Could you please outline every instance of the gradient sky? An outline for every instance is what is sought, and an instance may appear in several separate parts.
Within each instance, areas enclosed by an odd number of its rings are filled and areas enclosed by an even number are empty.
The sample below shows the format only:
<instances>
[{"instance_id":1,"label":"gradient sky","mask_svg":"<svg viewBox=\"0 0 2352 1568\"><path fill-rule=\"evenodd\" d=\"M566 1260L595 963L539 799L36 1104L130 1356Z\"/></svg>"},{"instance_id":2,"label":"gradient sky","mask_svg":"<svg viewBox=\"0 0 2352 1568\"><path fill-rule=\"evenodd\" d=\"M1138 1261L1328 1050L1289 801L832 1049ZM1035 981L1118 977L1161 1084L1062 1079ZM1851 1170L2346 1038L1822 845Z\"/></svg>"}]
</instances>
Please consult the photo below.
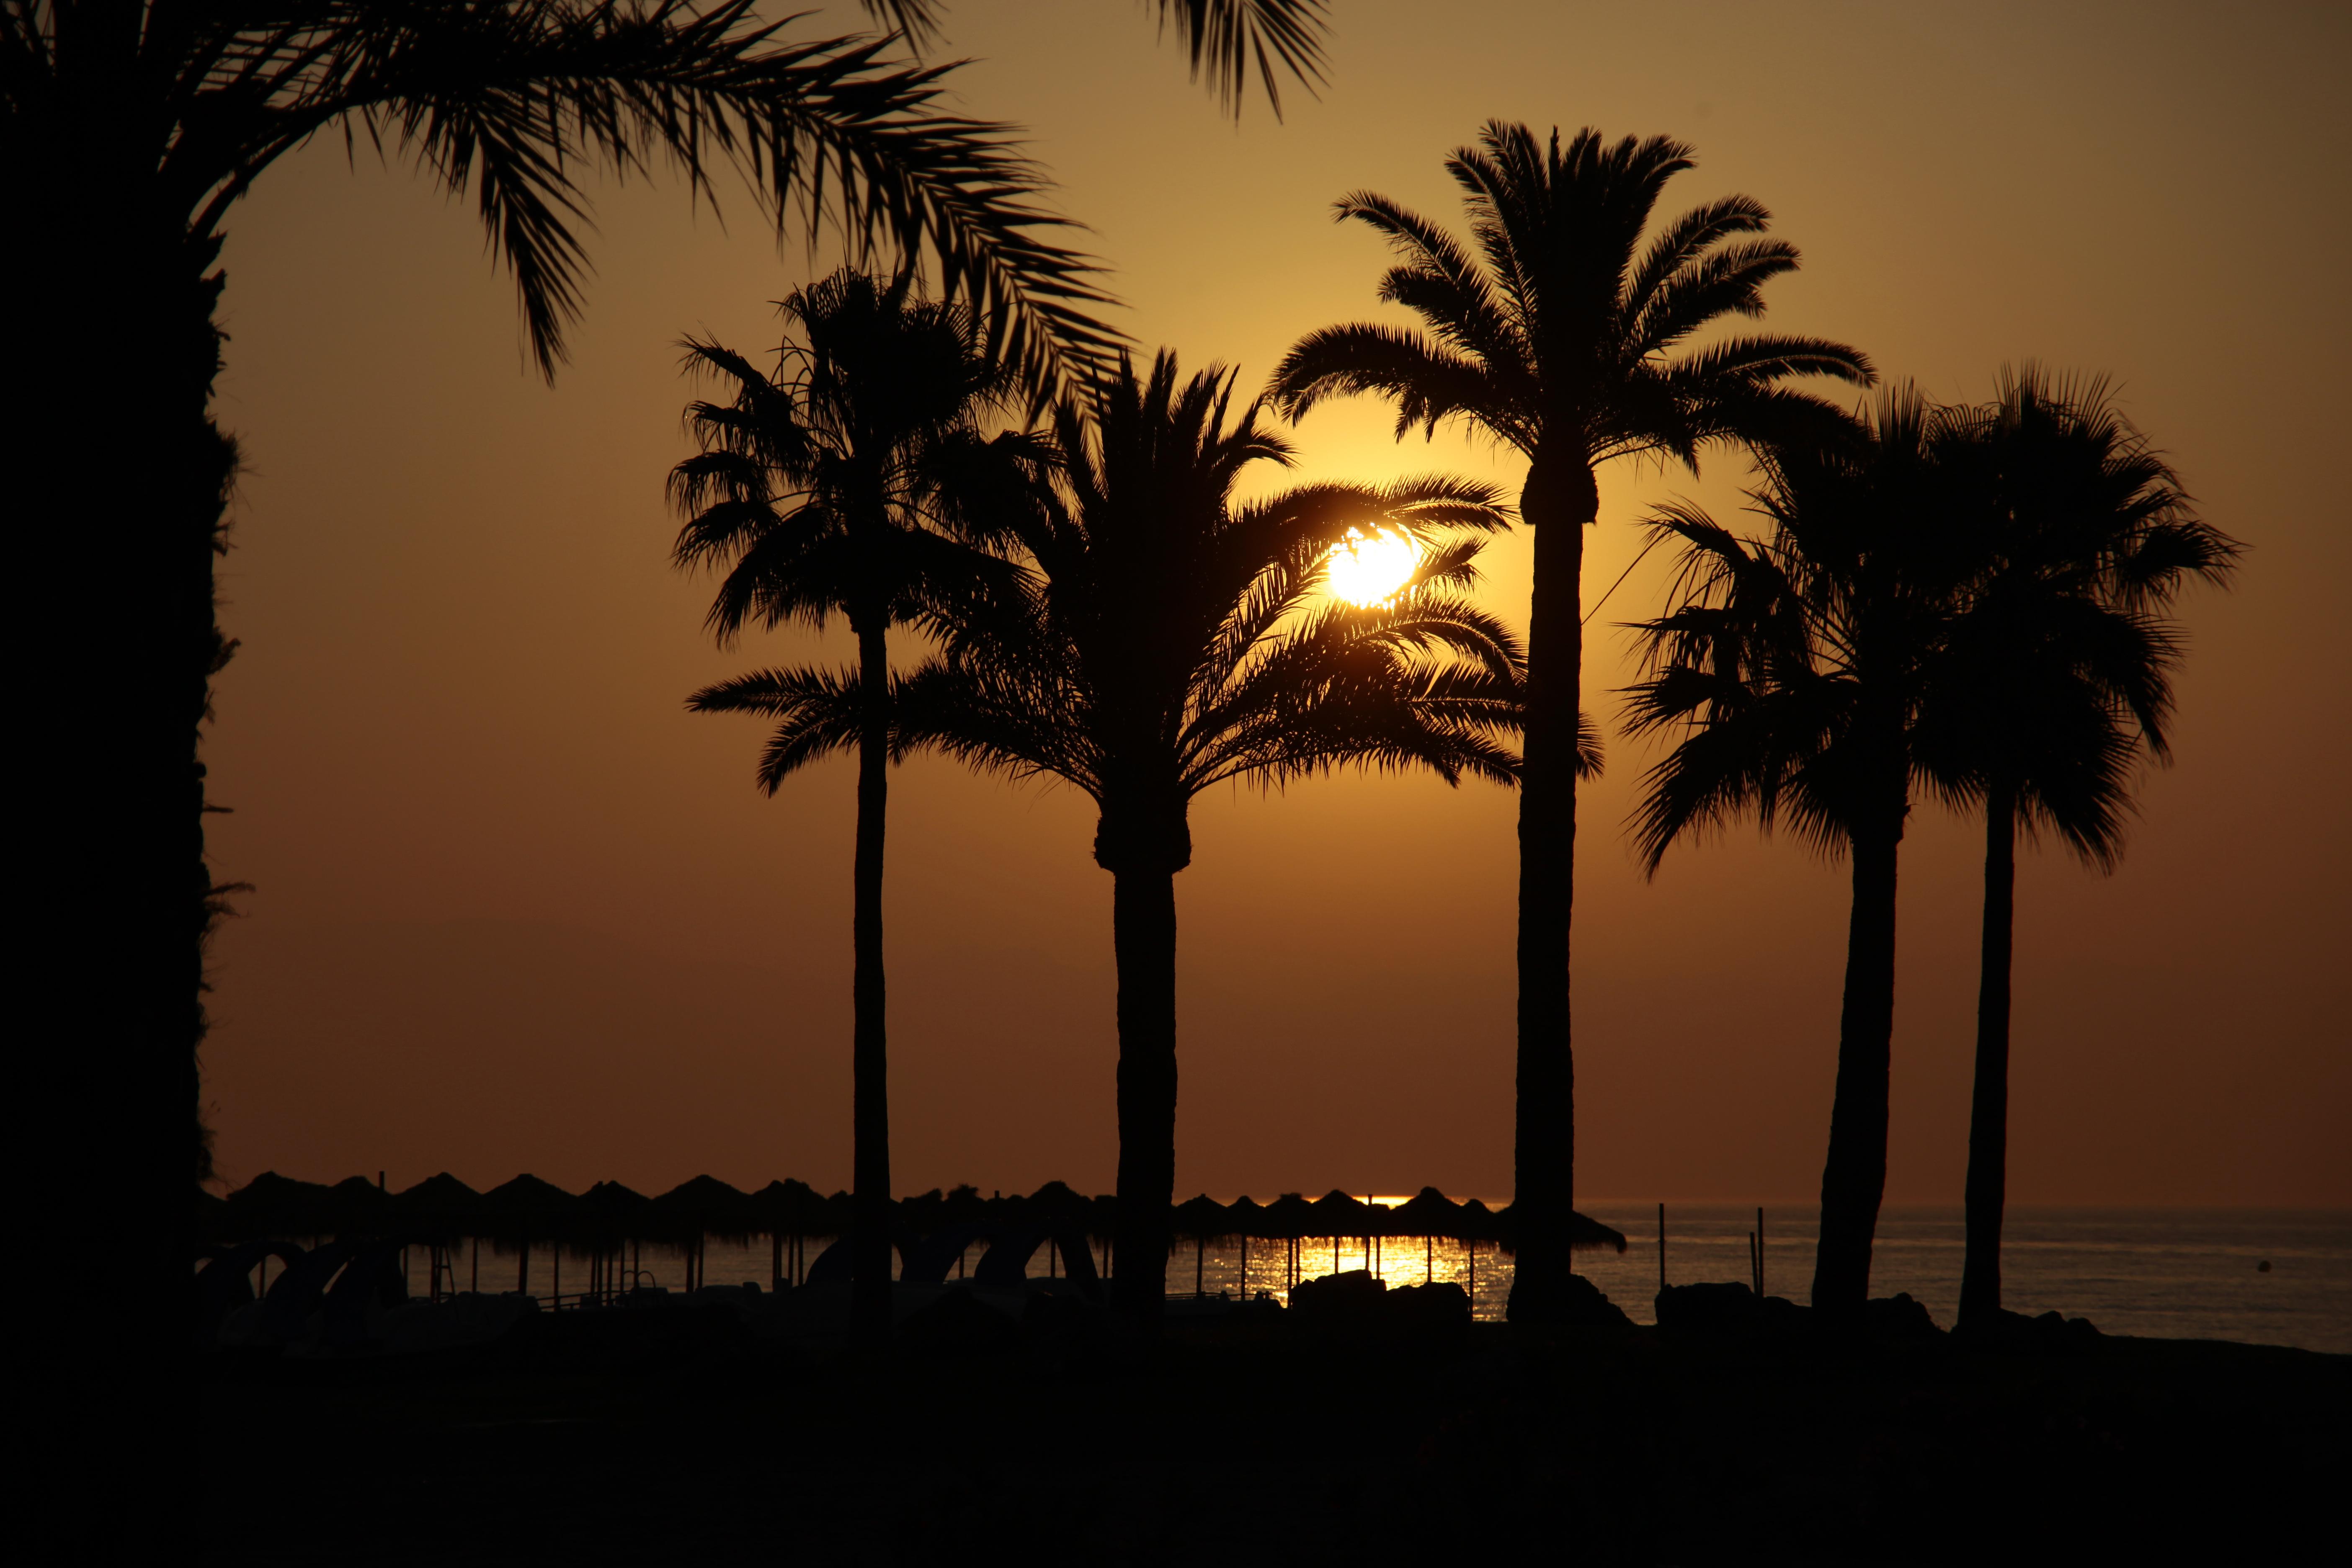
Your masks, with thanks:
<instances>
[{"instance_id":1,"label":"gradient sky","mask_svg":"<svg viewBox=\"0 0 2352 1568\"><path fill-rule=\"evenodd\" d=\"M1772 327L1845 339L1939 398L1984 398L2004 361L2108 373L2213 521L2252 545L2235 593L2191 592L2175 766L2148 777L2125 865L2104 878L2046 848L2020 866L2010 1194L2017 1203L2352 1205L2347 582L2352 553L2344 493L2352 20L2329 6L1338 5L1329 89L1234 128L1118 0L964 0L950 16L965 111L1024 122L1114 277L1137 341L1237 365L1251 388L1301 331L1373 315L1380 243L1328 219L1334 197L1367 186L1454 218L1441 159L1490 117L1688 139L1701 164L1667 189L1674 210L1735 190L1764 200L1806 265L1769 289ZM288 159L234 218L221 410L249 456L222 589L241 654L220 681L212 741L216 874L258 885L218 943L208 1080L226 1174L551 1179L847 1183L851 763L824 764L766 800L751 785L759 726L682 710L698 684L846 642L761 637L718 652L698 629L710 585L671 572L662 478L684 451L677 340L689 331L772 350L773 300L827 264L775 243L747 195L722 183L723 225L671 181L600 189L590 310L552 391L528 369L512 295L467 208L334 143ZM1514 802L1495 787L1352 775L1197 802L1194 866L1181 877L1179 1192L1510 1191ZM1826 1140L1847 891L1843 869L1743 827L1640 876L1622 828L1649 748L1614 737L1629 620L1661 602L1661 552L1593 619L1584 697L1612 733L1609 774L1583 797L1575 958L1581 1197L1809 1201ZM887 894L895 1186L1110 1187L1114 1167L1110 879L1090 862L1091 808L1075 791L1011 787L919 760L894 777ZM1962 1191L1981 832L1922 802L1905 844L1889 1201L1958 1204ZM1518 483L1518 466L1457 438L1395 445L1377 406L1320 409L1297 428L1302 476L1379 477L1443 466ZM1588 605L1633 559L1643 508L1675 494L1736 508L1742 466L1725 455L1704 474L1607 469L1586 563ZM1488 552L1490 602L1523 625L1528 557L1516 536ZM795 29L856 25L839 6Z\"/></svg>"}]
</instances>

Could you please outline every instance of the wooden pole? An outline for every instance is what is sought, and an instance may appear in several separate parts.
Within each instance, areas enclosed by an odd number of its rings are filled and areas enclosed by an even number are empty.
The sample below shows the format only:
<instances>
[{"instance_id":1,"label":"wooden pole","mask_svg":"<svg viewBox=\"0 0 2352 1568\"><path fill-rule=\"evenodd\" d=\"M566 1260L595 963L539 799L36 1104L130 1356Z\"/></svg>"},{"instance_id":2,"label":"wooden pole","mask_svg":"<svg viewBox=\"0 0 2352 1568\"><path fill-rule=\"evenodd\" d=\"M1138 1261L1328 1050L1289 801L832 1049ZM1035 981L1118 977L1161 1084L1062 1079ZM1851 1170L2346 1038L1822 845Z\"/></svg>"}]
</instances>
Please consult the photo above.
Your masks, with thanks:
<instances>
[{"instance_id":1,"label":"wooden pole","mask_svg":"<svg viewBox=\"0 0 2352 1568\"><path fill-rule=\"evenodd\" d=\"M1751 1283L1755 1293L1760 1300L1762 1294L1761 1272L1758 1251L1758 1239L1755 1232L1751 1230L1748 1238L1751 1266Z\"/></svg>"},{"instance_id":2,"label":"wooden pole","mask_svg":"<svg viewBox=\"0 0 2352 1568\"><path fill-rule=\"evenodd\" d=\"M1665 1219L1665 1206L1662 1201L1658 1205L1658 1251L1659 1284L1661 1290L1666 1289L1666 1270L1665 1257L1666 1240Z\"/></svg>"},{"instance_id":3,"label":"wooden pole","mask_svg":"<svg viewBox=\"0 0 2352 1568\"><path fill-rule=\"evenodd\" d=\"M1764 1210L1759 1205L1757 1210L1756 1243L1757 1272L1757 1293L1759 1299L1763 1297L1765 1289L1764 1251L1765 1235Z\"/></svg>"}]
</instances>

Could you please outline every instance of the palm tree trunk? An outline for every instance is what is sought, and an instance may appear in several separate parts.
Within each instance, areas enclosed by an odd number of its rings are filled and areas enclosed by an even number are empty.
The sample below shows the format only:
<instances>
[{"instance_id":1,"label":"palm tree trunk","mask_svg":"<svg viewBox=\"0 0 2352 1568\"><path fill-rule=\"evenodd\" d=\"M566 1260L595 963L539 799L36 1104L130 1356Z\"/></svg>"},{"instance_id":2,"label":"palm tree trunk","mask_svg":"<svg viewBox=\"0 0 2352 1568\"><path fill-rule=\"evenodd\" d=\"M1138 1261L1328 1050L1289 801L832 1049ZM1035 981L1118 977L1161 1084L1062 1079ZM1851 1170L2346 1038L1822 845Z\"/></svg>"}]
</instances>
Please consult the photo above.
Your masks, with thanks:
<instances>
[{"instance_id":1,"label":"palm tree trunk","mask_svg":"<svg viewBox=\"0 0 2352 1568\"><path fill-rule=\"evenodd\" d=\"M1178 1086L1175 989L1176 920L1172 869L1154 857L1141 865L1114 865L1114 942L1118 981L1117 1109L1119 1148L1117 1184L1117 1270L1112 1279L1112 1303L1122 1314L1147 1325L1156 1325L1162 1313L1170 1248Z\"/></svg>"},{"instance_id":2,"label":"palm tree trunk","mask_svg":"<svg viewBox=\"0 0 2352 1568\"><path fill-rule=\"evenodd\" d=\"M2006 1130L2013 939L2014 847L2017 790L2013 783L1998 779L1989 790L1979 1013L1966 1188L1966 1242L1958 1314L1962 1327L1998 1313L2001 1308L2000 1244L2005 1200Z\"/></svg>"},{"instance_id":3,"label":"palm tree trunk","mask_svg":"<svg viewBox=\"0 0 2352 1568\"><path fill-rule=\"evenodd\" d=\"M185 1296L195 1185L211 1169L199 1098L205 941L213 919L199 740L222 647L215 628L214 560L236 450L207 412L220 358L211 250L188 244L163 205L142 205L154 159L110 158L102 127L125 116L119 81L94 84L89 128L69 126L56 145L13 139L0 189L14 237L0 251L0 288L14 303L11 360L17 393L0 428L0 463L8 476L17 642L35 655L13 716L18 816L37 827L20 836L17 876L37 904L15 942L26 1045L12 1056L18 1103L37 1110L47 1149L26 1194L33 1252L68 1256L89 1215L109 1230L110 1284L66 1325L67 1347L29 1377L28 1399L64 1434L59 1454L106 1442L138 1485L138 1504L79 1543L138 1560L167 1550L153 1519L181 1513L189 1428L154 1415L194 1407L180 1306Z\"/></svg>"},{"instance_id":4,"label":"palm tree trunk","mask_svg":"<svg viewBox=\"0 0 2352 1568\"><path fill-rule=\"evenodd\" d=\"M1557 471L1538 454L1522 494L1522 518L1534 527L1534 578L1529 625L1526 721L1518 826L1520 856L1515 1197L1519 1234L1516 1273L1507 1310L1513 1321L1541 1321L1556 1317L1568 1299L1574 1161L1574 1089L1570 970L1576 805L1576 752L1581 660L1580 581L1584 528L1598 514L1597 487L1580 460Z\"/></svg>"},{"instance_id":5,"label":"palm tree trunk","mask_svg":"<svg viewBox=\"0 0 2352 1568\"><path fill-rule=\"evenodd\" d=\"M1822 1177L1820 1229L1811 1303L1825 1320L1842 1327L1858 1324L1867 1300L1873 1243L1885 1178L1895 953L1897 863L1906 806L1903 770L1898 765L1892 784L1881 784L1881 803L1851 834L1852 899L1838 1058L1828 1154Z\"/></svg>"},{"instance_id":6,"label":"palm tree trunk","mask_svg":"<svg viewBox=\"0 0 2352 1568\"><path fill-rule=\"evenodd\" d=\"M852 1338L862 1344L886 1344L891 1327L890 1164L886 1005L882 910L889 736L887 636L879 619L858 629L861 690L865 699L859 749L854 876L853 1100L853 1268Z\"/></svg>"}]
</instances>

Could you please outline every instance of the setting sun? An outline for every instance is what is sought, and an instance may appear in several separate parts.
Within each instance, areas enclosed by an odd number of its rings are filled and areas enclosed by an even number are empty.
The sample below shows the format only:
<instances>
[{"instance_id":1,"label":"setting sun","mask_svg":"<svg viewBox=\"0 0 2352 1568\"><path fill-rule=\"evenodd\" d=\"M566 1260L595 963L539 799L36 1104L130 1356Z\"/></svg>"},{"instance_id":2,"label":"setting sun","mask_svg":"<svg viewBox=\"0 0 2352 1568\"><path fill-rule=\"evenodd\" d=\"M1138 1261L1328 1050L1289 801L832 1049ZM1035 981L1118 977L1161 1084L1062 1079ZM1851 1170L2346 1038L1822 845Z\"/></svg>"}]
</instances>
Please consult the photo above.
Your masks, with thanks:
<instances>
[{"instance_id":1,"label":"setting sun","mask_svg":"<svg viewBox=\"0 0 2352 1568\"><path fill-rule=\"evenodd\" d=\"M1411 579L1419 563L1419 552L1412 540L1401 533L1382 528L1368 537L1359 530L1350 529L1345 541L1332 549L1328 564L1329 588L1333 595L1351 604L1367 607L1385 604Z\"/></svg>"}]
</instances>

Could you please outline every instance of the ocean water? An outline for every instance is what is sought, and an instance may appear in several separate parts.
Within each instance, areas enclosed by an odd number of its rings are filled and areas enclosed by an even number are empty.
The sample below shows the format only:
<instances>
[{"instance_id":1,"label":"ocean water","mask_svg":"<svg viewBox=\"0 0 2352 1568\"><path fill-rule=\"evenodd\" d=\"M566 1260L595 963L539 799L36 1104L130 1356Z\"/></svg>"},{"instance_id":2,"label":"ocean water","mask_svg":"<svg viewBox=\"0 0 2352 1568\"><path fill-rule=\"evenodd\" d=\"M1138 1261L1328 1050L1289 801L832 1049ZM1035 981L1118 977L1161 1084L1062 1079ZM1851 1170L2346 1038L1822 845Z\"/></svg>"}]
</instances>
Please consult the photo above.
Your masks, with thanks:
<instances>
[{"instance_id":1,"label":"ocean water","mask_svg":"<svg viewBox=\"0 0 2352 1568\"><path fill-rule=\"evenodd\" d=\"M2020 1208L2010 1211L2004 1231L2004 1305L2016 1311L2089 1318L2105 1332L2148 1337L2226 1339L2352 1354L2352 1212L2208 1209ZM1469 1287L1476 1317L1501 1320L1510 1288L1511 1264L1486 1247L1471 1257L1458 1244L1395 1238L1309 1238L1298 1245L1300 1279L1369 1267L1393 1286L1448 1279ZM1962 1214L1958 1208L1891 1208L1882 1213L1873 1256L1872 1295L1912 1294L1946 1328L1955 1320L1963 1250ZM1670 1283L1750 1279L1748 1237L1758 1222L1754 1205L1667 1205L1663 1276ZM1656 1205L1594 1203L1585 1212L1627 1235L1627 1252L1580 1252L1577 1268L1636 1321L1650 1323L1661 1268ZM1285 1300L1289 1282L1285 1243L1251 1242L1244 1278L1241 1247L1178 1245L1168 1269L1171 1292L1207 1291L1265 1293ZM1804 1301L1810 1290L1816 1217L1811 1207L1766 1205L1763 1216L1766 1292ZM712 1241L705 1250L704 1280L711 1285L771 1280L771 1249L763 1240L744 1247ZM648 1249L641 1259L651 1284L682 1284L682 1259ZM482 1253L481 1288L512 1289L517 1260ZM568 1293L586 1284L586 1265L566 1258L562 1283ZM551 1287L546 1253L534 1257L531 1283L542 1296ZM421 1248L412 1257L413 1289L425 1288ZM1050 1266L1042 1247L1029 1272L1043 1277Z\"/></svg>"}]
</instances>

